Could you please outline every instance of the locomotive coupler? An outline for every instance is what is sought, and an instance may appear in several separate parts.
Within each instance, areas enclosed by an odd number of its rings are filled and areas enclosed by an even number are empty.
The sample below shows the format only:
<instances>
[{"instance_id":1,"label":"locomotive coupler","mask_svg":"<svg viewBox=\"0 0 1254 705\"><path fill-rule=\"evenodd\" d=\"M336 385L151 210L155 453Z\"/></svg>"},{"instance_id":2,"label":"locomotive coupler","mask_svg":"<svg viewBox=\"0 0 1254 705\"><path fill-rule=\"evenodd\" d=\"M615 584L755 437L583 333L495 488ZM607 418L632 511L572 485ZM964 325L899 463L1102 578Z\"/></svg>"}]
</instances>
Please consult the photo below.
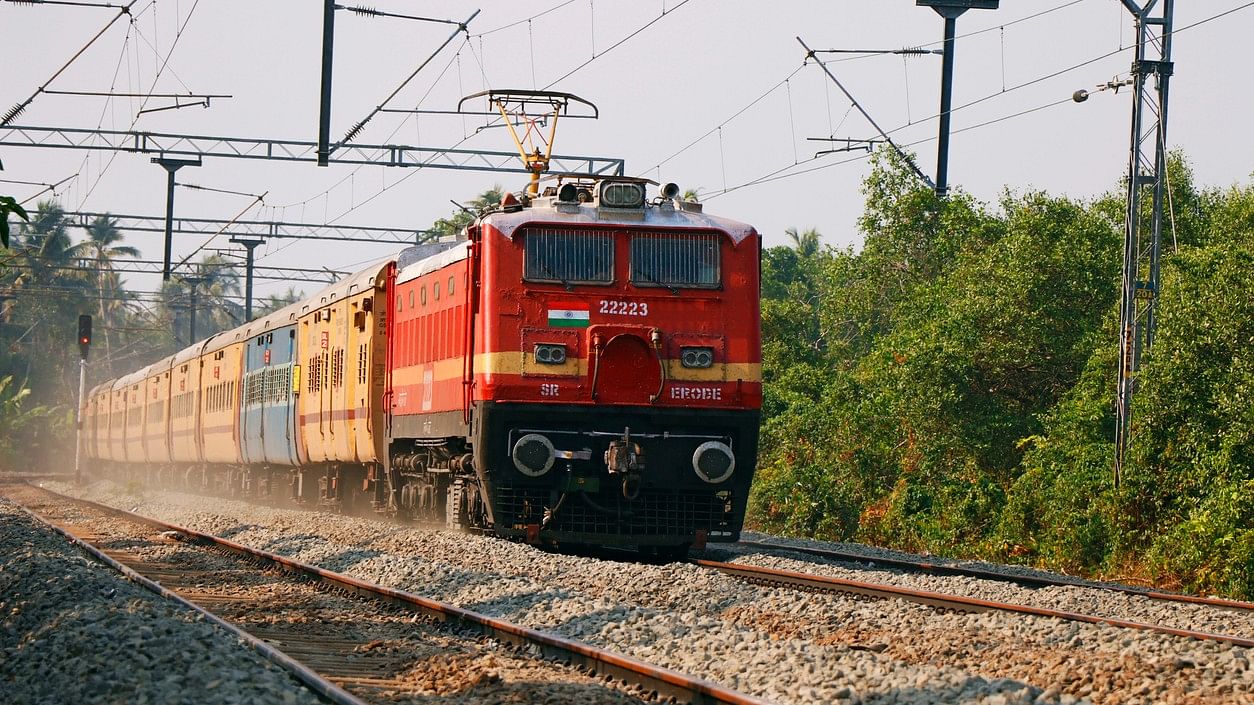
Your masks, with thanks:
<instances>
[{"instance_id":1,"label":"locomotive coupler","mask_svg":"<svg viewBox=\"0 0 1254 705\"><path fill-rule=\"evenodd\" d=\"M608 472L612 475L622 475L621 488L622 496L629 501L636 499L639 493L642 482L641 474L646 466L644 449L637 443L631 440L629 427L625 427L622 438L611 441L604 455L605 462Z\"/></svg>"},{"instance_id":2,"label":"locomotive coupler","mask_svg":"<svg viewBox=\"0 0 1254 705\"><path fill-rule=\"evenodd\" d=\"M618 474L637 473L643 471L645 467L645 452L639 444L631 440L629 427L624 429L623 438L612 440L604 454L604 460L608 471L611 475Z\"/></svg>"}]
</instances>

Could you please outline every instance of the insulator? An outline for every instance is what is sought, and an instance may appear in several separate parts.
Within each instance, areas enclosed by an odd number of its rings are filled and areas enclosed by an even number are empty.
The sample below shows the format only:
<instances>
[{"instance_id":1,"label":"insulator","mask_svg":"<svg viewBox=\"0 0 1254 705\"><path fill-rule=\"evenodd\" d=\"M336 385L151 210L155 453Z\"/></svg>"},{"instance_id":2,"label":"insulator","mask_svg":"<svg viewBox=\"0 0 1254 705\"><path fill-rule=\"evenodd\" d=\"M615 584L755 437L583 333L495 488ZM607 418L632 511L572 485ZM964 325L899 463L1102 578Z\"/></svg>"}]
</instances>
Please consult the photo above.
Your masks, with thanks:
<instances>
[{"instance_id":1,"label":"insulator","mask_svg":"<svg viewBox=\"0 0 1254 705\"><path fill-rule=\"evenodd\" d=\"M25 109L29 101L26 103L20 103L11 108L0 120L0 125L4 125L7 124L22 113Z\"/></svg>"},{"instance_id":2,"label":"insulator","mask_svg":"<svg viewBox=\"0 0 1254 705\"><path fill-rule=\"evenodd\" d=\"M346 143L353 139L364 127L367 120L363 120L350 129L341 140L342 143Z\"/></svg>"}]
</instances>

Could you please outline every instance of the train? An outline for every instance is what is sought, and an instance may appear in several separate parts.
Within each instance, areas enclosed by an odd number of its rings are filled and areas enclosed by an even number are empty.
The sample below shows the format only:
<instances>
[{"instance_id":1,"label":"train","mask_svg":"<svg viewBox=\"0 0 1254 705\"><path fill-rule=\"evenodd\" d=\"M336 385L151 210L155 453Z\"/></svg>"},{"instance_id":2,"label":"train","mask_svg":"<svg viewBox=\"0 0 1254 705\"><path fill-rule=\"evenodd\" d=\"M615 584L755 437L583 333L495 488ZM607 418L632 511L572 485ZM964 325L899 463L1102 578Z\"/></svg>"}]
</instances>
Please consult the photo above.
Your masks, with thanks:
<instances>
[{"instance_id":1,"label":"train","mask_svg":"<svg viewBox=\"0 0 1254 705\"><path fill-rule=\"evenodd\" d=\"M550 546L622 546L667 556L740 537L756 462L761 401L760 281L761 239L753 226L705 213L702 204L681 199L675 186L637 178L566 176L541 191L508 193L456 236L407 248L299 301L91 389L81 408L80 442L91 473L239 496L286 497L295 502L430 522Z\"/></svg>"}]
</instances>

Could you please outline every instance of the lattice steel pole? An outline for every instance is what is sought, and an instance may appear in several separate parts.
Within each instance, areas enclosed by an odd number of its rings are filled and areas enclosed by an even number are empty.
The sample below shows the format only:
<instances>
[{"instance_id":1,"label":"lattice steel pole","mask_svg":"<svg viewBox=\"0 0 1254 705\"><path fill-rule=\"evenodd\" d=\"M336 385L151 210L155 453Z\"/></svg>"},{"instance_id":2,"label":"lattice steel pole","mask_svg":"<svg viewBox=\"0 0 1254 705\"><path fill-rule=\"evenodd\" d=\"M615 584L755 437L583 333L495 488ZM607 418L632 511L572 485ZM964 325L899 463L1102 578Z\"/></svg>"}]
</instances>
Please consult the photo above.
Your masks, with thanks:
<instances>
[{"instance_id":1,"label":"lattice steel pole","mask_svg":"<svg viewBox=\"0 0 1254 705\"><path fill-rule=\"evenodd\" d=\"M1127 193L1119 336L1119 361L1116 406L1116 443L1114 482L1118 488L1127 465L1132 436L1132 404L1142 355L1154 342L1156 307L1160 292L1159 267L1167 161L1166 133L1169 80L1173 70L1171 58L1172 28L1174 0L1150 0L1143 5L1133 0L1121 0L1134 17L1136 37L1136 54L1132 65L1133 105ZM1152 89L1145 84L1151 77L1155 80Z\"/></svg>"}]
</instances>

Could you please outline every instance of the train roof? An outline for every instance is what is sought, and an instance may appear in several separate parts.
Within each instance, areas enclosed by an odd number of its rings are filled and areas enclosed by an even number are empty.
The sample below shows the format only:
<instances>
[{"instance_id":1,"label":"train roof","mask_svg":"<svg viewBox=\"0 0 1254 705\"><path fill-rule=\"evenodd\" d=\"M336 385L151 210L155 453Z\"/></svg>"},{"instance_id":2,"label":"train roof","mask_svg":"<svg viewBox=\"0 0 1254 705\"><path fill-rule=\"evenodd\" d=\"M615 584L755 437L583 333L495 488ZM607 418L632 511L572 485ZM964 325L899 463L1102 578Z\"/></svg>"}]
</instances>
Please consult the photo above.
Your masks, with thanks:
<instances>
[{"instance_id":1,"label":"train roof","mask_svg":"<svg viewBox=\"0 0 1254 705\"><path fill-rule=\"evenodd\" d=\"M203 341L199 341L178 351L171 359L172 366L180 364L199 357L202 353L205 346L212 338Z\"/></svg>"},{"instance_id":2,"label":"train roof","mask_svg":"<svg viewBox=\"0 0 1254 705\"><path fill-rule=\"evenodd\" d=\"M397 283L404 283L466 258L469 253L469 241L462 240L457 242L441 243L433 243L436 247L434 253L415 261L405 262L397 277ZM418 246L405 251L418 250L424 246Z\"/></svg>"},{"instance_id":3,"label":"train roof","mask_svg":"<svg viewBox=\"0 0 1254 705\"><path fill-rule=\"evenodd\" d=\"M668 204L653 205L630 211L602 208L593 203L558 203L554 198L536 198L532 206L510 212L498 211L484 216L483 221L510 238L520 226L536 224L552 224L623 225L670 230L680 229L721 230L737 245L756 232L752 226L735 220L706 214L696 209L696 204L684 203L678 208Z\"/></svg>"},{"instance_id":4,"label":"train roof","mask_svg":"<svg viewBox=\"0 0 1254 705\"><path fill-rule=\"evenodd\" d=\"M148 368L152 374L170 370L172 366L175 355L170 355L151 364Z\"/></svg>"},{"instance_id":5,"label":"train roof","mask_svg":"<svg viewBox=\"0 0 1254 705\"><path fill-rule=\"evenodd\" d=\"M372 263L365 268L345 278L298 302L302 314L328 306L336 300L355 293L368 282L372 289L375 284L375 280L395 261L395 257L387 257Z\"/></svg>"},{"instance_id":6,"label":"train roof","mask_svg":"<svg viewBox=\"0 0 1254 705\"><path fill-rule=\"evenodd\" d=\"M146 366L119 378L114 387L116 389L144 381L147 377L147 373L150 366Z\"/></svg>"},{"instance_id":7,"label":"train roof","mask_svg":"<svg viewBox=\"0 0 1254 705\"><path fill-rule=\"evenodd\" d=\"M244 326L244 334L249 338L264 332L289 325L294 325L299 317L301 308L305 300L300 300L252 321Z\"/></svg>"}]
</instances>

